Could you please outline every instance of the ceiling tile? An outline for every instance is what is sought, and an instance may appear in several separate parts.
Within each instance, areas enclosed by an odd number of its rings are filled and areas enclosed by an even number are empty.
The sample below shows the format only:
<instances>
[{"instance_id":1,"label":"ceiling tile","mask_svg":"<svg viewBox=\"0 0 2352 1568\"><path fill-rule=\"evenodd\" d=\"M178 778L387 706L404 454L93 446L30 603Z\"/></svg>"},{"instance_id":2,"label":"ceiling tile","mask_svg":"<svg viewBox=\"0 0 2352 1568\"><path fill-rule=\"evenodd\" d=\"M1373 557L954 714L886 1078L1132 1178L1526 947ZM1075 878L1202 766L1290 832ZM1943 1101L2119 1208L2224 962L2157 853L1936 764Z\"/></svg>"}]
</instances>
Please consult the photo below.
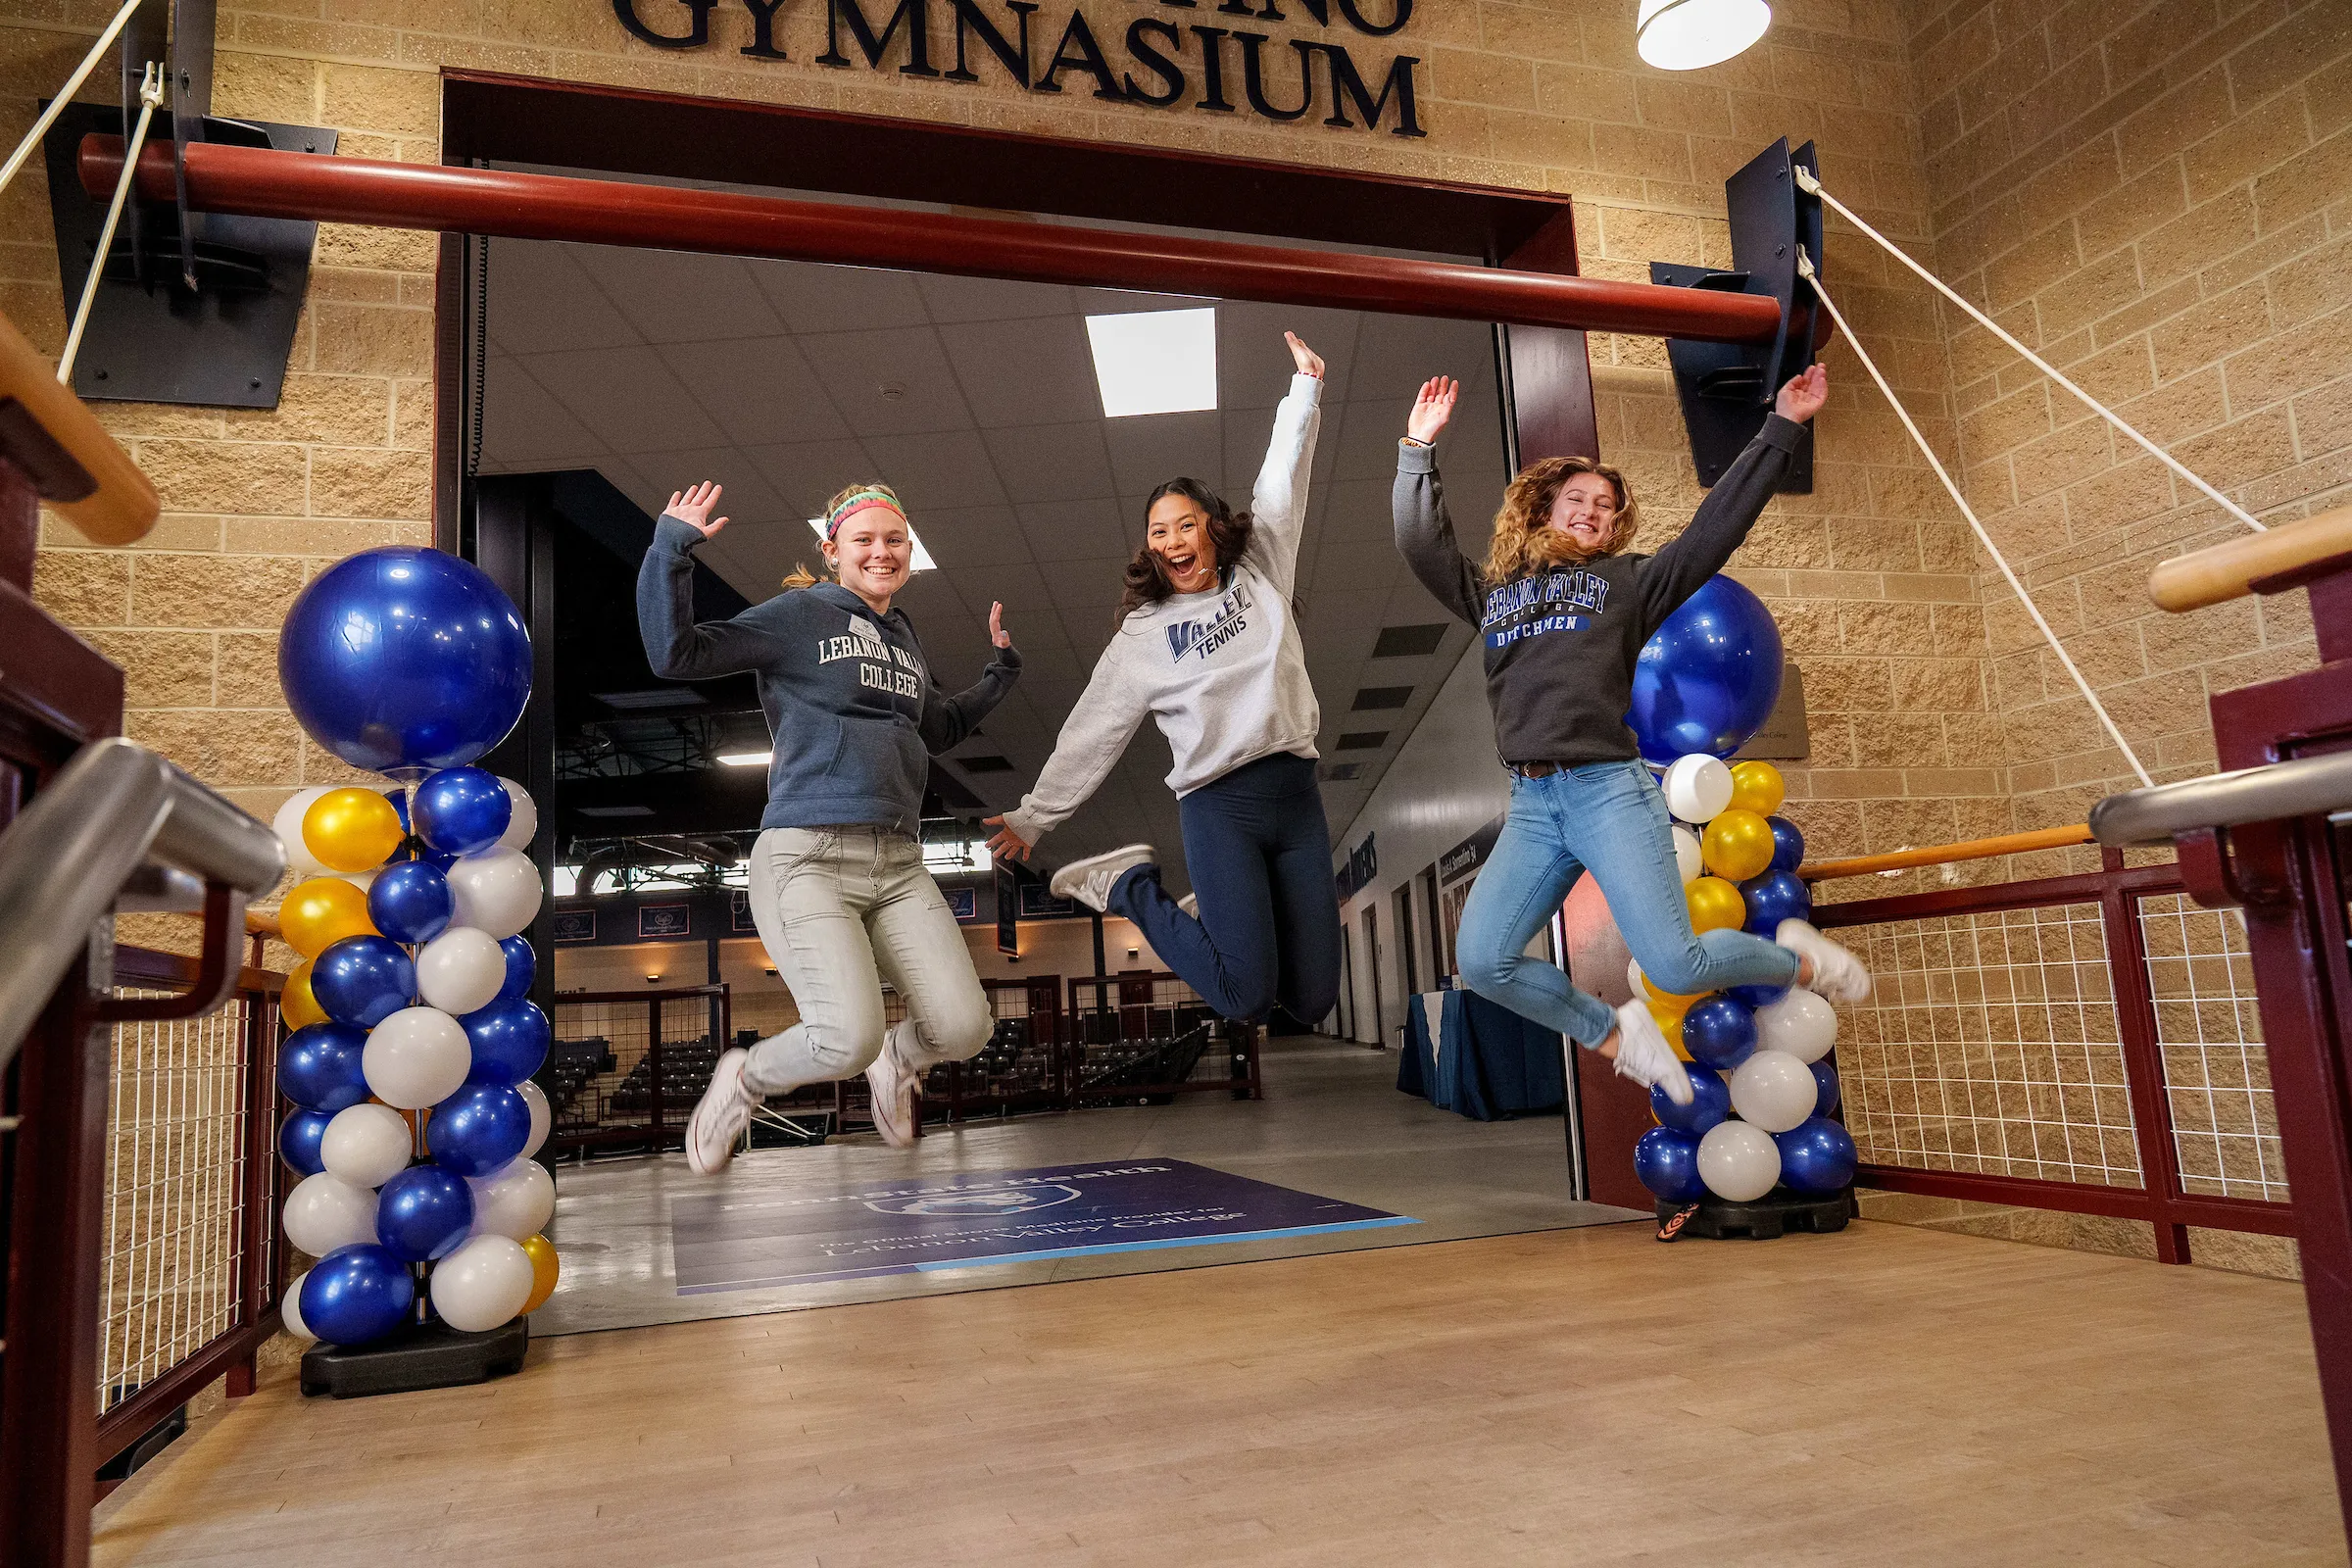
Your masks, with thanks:
<instances>
[{"instance_id":1,"label":"ceiling tile","mask_svg":"<svg viewBox=\"0 0 2352 1568\"><path fill-rule=\"evenodd\" d=\"M932 319L939 322L987 321L1075 316L1073 291L1069 286L923 273L915 278L916 286Z\"/></svg>"},{"instance_id":2,"label":"ceiling tile","mask_svg":"<svg viewBox=\"0 0 2352 1568\"><path fill-rule=\"evenodd\" d=\"M851 440L828 440L746 446L745 452L804 524L808 517L820 515L828 499L849 485L869 481L878 476L862 445Z\"/></svg>"},{"instance_id":3,"label":"ceiling tile","mask_svg":"<svg viewBox=\"0 0 2352 1568\"><path fill-rule=\"evenodd\" d=\"M1099 419L1075 423L1046 424L986 430L983 435L1008 498L1017 503L1116 497Z\"/></svg>"},{"instance_id":4,"label":"ceiling tile","mask_svg":"<svg viewBox=\"0 0 2352 1568\"><path fill-rule=\"evenodd\" d=\"M628 347L537 354L521 357L530 373L614 452L625 455L699 450L722 444L725 436L682 386L652 347Z\"/></svg>"},{"instance_id":5,"label":"ceiling tile","mask_svg":"<svg viewBox=\"0 0 2352 1568\"><path fill-rule=\"evenodd\" d=\"M878 269L775 261L755 261L746 263L758 286L787 326L796 333L821 333L845 330L913 326L926 324L930 318L911 274Z\"/></svg>"},{"instance_id":6,"label":"ceiling tile","mask_svg":"<svg viewBox=\"0 0 2352 1568\"><path fill-rule=\"evenodd\" d=\"M1029 562L1034 558L1011 507L913 508L913 515L910 520L934 561L945 570L953 571L968 566Z\"/></svg>"},{"instance_id":7,"label":"ceiling tile","mask_svg":"<svg viewBox=\"0 0 2352 1568\"><path fill-rule=\"evenodd\" d=\"M803 441L846 439L851 433L792 338L783 336L748 337L725 341L659 346L664 362L733 442L755 445L786 440Z\"/></svg>"},{"instance_id":8,"label":"ceiling tile","mask_svg":"<svg viewBox=\"0 0 2352 1568\"><path fill-rule=\"evenodd\" d=\"M1016 509L1022 529L1037 561L1068 560L1109 564L1107 579L1115 585L1119 566L1132 553L1120 516L1119 503L1114 499L1024 503ZM1108 597L1116 599L1115 586Z\"/></svg>"},{"instance_id":9,"label":"ceiling tile","mask_svg":"<svg viewBox=\"0 0 2352 1568\"><path fill-rule=\"evenodd\" d=\"M934 329L924 326L810 334L803 339L801 347L837 410L858 436L904 434L971 428L973 421Z\"/></svg>"},{"instance_id":10,"label":"ceiling tile","mask_svg":"<svg viewBox=\"0 0 2352 1568\"><path fill-rule=\"evenodd\" d=\"M689 343L769 335L784 329L742 260L728 256L624 247L585 246L575 252L575 259L648 343Z\"/></svg>"},{"instance_id":11,"label":"ceiling tile","mask_svg":"<svg viewBox=\"0 0 2352 1568\"><path fill-rule=\"evenodd\" d=\"M593 282L574 257L582 247L538 242L492 240L488 268L487 336L500 348L514 354L623 346L641 341L637 331Z\"/></svg>"},{"instance_id":12,"label":"ceiling tile","mask_svg":"<svg viewBox=\"0 0 2352 1568\"><path fill-rule=\"evenodd\" d=\"M1223 473L1224 419L1216 411L1138 416L1104 420L1102 427L1116 487L1121 496L1146 496L1165 480L1182 475L1200 476L1213 485Z\"/></svg>"},{"instance_id":13,"label":"ceiling tile","mask_svg":"<svg viewBox=\"0 0 2352 1568\"><path fill-rule=\"evenodd\" d=\"M868 435L861 444L869 459L870 472L892 486L910 511L996 506L1008 500L994 464L978 433L968 430L951 430L918 435Z\"/></svg>"},{"instance_id":14,"label":"ceiling tile","mask_svg":"<svg viewBox=\"0 0 2352 1568\"><path fill-rule=\"evenodd\" d=\"M1102 407L1083 327L1075 318L962 323L937 329L976 422L985 427L1102 420Z\"/></svg>"},{"instance_id":15,"label":"ceiling tile","mask_svg":"<svg viewBox=\"0 0 2352 1568\"><path fill-rule=\"evenodd\" d=\"M1008 564L968 568L957 573L959 594L967 603L985 607L992 602L1003 602L1008 619L1017 612L1025 614L1052 610L1052 599L1042 575L1035 565ZM1020 632L1016 626L1013 630L1017 641Z\"/></svg>"},{"instance_id":16,"label":"ceiling tile","mask_svg":"<svg viewBox=\"0 0 2352 1568\"><path fill-rule=\"evenodd\" d=\"M600 450L603 442L554 397L515 359L495 354L486 360L481 447L486 466L495 458L499 472L526 468L543 460L555 460Z\"/></svg>"}]
</instances>

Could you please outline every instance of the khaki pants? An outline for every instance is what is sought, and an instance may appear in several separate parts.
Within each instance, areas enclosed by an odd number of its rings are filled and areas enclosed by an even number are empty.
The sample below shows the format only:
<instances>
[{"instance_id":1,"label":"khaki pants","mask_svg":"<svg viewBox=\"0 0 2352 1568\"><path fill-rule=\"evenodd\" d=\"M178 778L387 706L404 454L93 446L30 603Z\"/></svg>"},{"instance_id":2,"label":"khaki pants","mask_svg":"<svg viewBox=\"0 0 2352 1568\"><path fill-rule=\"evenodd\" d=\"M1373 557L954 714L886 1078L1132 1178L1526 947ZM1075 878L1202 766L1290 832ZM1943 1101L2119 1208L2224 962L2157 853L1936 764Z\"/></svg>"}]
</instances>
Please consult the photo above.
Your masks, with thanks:
<instances>
[{"instance_id":1,"label":"khaki pants","mask_svg":"<svg viewBox=\"0 0 2352 1568\"><path fill-rule=\"evenodd\" d=\"M767 1096L861 1073L884 1047L885 1021L881 983L887 979L907 1004L908 1022L895 1031L894 1051L917 1073L940 1061L967 1059L981 1050L993 1032L994 1018L958 926L910 837L870 826L762 830L751 854L749 902L759 935L797 1004L802 1021L754 1047L744 1073L749 1087Z\"/></svg>"}]
</instances>

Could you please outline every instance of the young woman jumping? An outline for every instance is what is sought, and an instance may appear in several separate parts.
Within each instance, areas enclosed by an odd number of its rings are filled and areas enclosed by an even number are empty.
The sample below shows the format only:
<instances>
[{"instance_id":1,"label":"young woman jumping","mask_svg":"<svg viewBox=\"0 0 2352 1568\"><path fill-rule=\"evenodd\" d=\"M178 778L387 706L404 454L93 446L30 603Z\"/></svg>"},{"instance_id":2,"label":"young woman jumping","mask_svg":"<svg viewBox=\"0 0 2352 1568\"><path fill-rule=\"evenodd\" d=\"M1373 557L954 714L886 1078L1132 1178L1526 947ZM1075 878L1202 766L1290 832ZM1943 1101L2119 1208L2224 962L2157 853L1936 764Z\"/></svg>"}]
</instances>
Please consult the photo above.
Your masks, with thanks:
<instances>
[{"instance_id":1,"label":"young woman jumping","mask_svg":"<svg viewBox=\"0 0 2352 1568\"><path fill-rule=\"evenodd\" d=\"M1126 568L1121 623L1060 734L1054 752L1018 808L986 821L1000 830L988 841L995 854L1019 860L1101 786L1146 713L1151 713L1174 751L1168 785L1177 793L1196 915L1162 890L1155 847L1141 843L1067 864L1051 879L1053 892L1133 920L1155 953L1220 1014L1235 1021L1261 1018L1276 1003L1311 1026L1337 1004L1341 942L1328 829L1315 773L1320 711L1308 678L1292 599L1319 415L1324 362L1294 334L1285 333L1298 371L1276 413L1272 439L1247 514L1236 514L1207 486L1183 476L1159 485L1148 502L1147 542Z\"/></svg>"},{"instance_id":2,"label":"young woman jumping","mask_svg":"<svg viewBox=\"0 0 2352 1568\"><path fill-rule=\"evenodd\" d=\"M918 820L930 754L953 748L1006 695L1022 664L994 604L989 626L998 655L972 689L951 697L934 680L908 616L891 603L909 578L912 547L903 507L885 484L852 486L827 504L822 551L836 582L796 570L778 595L724 622L692 622L692 549L721 531L720 486L707 481L671 498L638 576L637 607L646 654L657 676L685 680L753 672L772 739L767 802L751 858L749 904L763 947L795 999L802 1021L748 1050L727 1049L690 1121L684 1144L690 1168L704 1175L725 1166L756 1106L767 1096L863 1072L871 1085L873 1120L884 1141L901 1148L914 1139L916 1087L931 1064L973 1056L993 1033L993 1014L953 913L922 863ZM908 1017L885 1030L882 979L906 1000Z\"/></svg>"},{"instance_id":3,"label":"young woman jumping","mask_svg":"<svg viewBox=\"0 0 2352 1568\"><path fill-rule=\"evenodd\" d=\"M1455 407L1459 384L1440 375L1422 385L1399 447L1393 513L1398 548L1420 580L1454 613L1480 631L1499 753L1514 779L1505 826L1467 902L1456 943L1462 979L1470 989L1599 1052L1622 1074L1687 1104L1693 1095L1688 1076L1640 998L1615 1009L1572 986L1560 968L1523 955L1585 870L1592 870L1642 971L1665 991L1688 995L1739 985L1806 986L1841 1002L1867 998L1871 980L1857 958L1799 920L1783 921L1773 943L1738 930L1692 931L1663 798L1625 720L1638 653L1663 620L1726 564L1761 514L1808 421L1827 400L1827 372L1817 364L1782 388L1764 426L1712 489L1683 533L1652 556L1625 554L1640 525L1638 506L1619 471L1586 458L1544 458L1522 470L1507 489L1484 565L1473 565L1457 548L1432 448Z\"/></svg>"}]
</instances>

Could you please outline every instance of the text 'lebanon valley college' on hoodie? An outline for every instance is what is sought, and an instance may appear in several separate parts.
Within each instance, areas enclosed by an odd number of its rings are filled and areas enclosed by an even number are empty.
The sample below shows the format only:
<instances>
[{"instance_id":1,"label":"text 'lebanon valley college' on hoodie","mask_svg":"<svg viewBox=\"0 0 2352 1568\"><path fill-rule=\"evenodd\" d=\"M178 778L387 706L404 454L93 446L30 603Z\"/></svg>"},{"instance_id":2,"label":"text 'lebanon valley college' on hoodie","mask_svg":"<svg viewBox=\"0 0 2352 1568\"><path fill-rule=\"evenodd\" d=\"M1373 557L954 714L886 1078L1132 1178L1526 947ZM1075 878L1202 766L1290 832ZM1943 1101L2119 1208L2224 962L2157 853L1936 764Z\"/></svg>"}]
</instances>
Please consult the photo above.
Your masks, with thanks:
<instances>
[{"instance_id":1,"label":"text 'lebanon valley college' on hoodie","mask_svg":"<svg viewBox=\"0 0 2352 1568\"><path fill-rule=\"evenodd\" d=\"M752 672L773 744L762 828L872 825L917 834L930 754L960 743L1011 688L1022 662L1015 649L1000 649L976 685L952 697L934 681L907 614L898 607L879 616L852 592L831 581L781 593L725 621L695 623L692 614L693 549L703 538L696 528L665 513L641 567L635 594L641 633L653 672L665 679L692 680Z\"/></svg>"},{"instance_id":2,"label":"text 'lebanon valley college' on hoodie","mask_svg":"<svg viewBox=\"0 0 2352 1568\"><path fill-rule=\"evenodd\" d=\"M1250 503L1251 543L1239 562L1222 564L1219 587L1140 607L1121 620L1033 788L1004 820L1022 840L1032 845L1074 812L1105 779L1147 712L1152 715L1171 746L1174 764L1165 781L1180 797L1260 758L1287 753L1314 759L1321 714L1307 672L1292 599L1320 411L1321 379L1300 373L1276 411L1272 437Z\"/></svg>"},{"instance_id":3,"label":"text 'lebanon valley college' on hoodie","mask_svg":"<svg viewBox=\"0 0 2352 1568\"><path fill-rule=\"evenodd\" d=\"M1654 555L1619 554L1531 572L1511 582L1489 585L1456 544L1431 447L1400 441L1393 500L1396 544L1418 578L1450 612L1479 630L1499 753L1506 763L1551 762L1571 765L1635 759L1640 748L1625 718L1639 651L1670 614L1724 566L1757 520L1804 434L1804 426L1773 414L1697 509L1686 530Z\"/></svg>"}]
</instances>

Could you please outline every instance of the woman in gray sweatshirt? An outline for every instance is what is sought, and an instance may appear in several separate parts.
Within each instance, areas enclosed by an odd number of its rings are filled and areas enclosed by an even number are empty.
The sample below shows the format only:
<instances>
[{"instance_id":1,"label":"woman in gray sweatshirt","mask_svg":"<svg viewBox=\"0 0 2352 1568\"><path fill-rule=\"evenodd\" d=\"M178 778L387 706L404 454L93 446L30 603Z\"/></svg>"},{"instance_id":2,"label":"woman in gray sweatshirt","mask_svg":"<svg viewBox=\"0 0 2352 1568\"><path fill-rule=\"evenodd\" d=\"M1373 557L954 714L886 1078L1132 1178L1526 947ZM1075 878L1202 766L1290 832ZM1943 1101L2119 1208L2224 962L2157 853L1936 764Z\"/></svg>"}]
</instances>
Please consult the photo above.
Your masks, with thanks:
<instances>
[{"instance_id":1,"label":"woman in gray sweatshirt","mask_svg":"<svg viewBox=\"0 0 2352 1568\"><path fill-rule=\"evenodd\" d=\"M779 594L724 622L692 621L692 550L723 529L719 486L706 481L672 497L639 573L636 604L647 656L656 675L684 681L751 671L771 735L768 799L751 859L750 907L765 950L794 996L802 1021L748 1050L726 1050L687 1128L686 1156L698 1174L724 1167L754 1109L766 1096L865 1072L876 1129L900 1148L914 1139L916 1086L932 1064L976 1054L995 1025L958 925L921 860L919 813L930 755L957 745L1010 689L1022 662L993 605L989 625L998 656L973 688L952 697L935 682L907 614L891 604L910 573L912 543L898 497L884 484L853 485L828 503L822 551L836 582L796 571ZM907 1003L908 1017L886 1030L880 983L886 978Z\"/></svg>"}]
</instances>

